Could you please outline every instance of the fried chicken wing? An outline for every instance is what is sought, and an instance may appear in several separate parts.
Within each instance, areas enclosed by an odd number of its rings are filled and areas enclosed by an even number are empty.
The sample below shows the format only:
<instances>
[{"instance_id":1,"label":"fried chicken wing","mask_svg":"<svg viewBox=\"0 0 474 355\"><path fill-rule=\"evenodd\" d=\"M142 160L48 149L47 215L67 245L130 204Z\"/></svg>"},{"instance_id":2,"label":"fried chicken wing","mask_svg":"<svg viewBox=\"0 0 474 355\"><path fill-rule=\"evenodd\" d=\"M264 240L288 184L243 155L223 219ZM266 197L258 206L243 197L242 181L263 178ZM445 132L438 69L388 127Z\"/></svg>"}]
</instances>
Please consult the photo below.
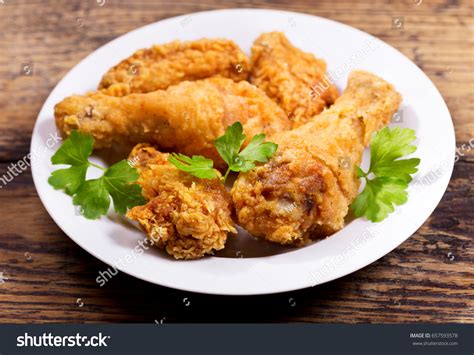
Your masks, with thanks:
<instances>
[{"instance_id":1,"label":"fried chicken wing","mask_svg":"<svg viewBox=\"0 0 474 355\"><path fill-rule=\"evenodd\" d=\"M359 188L359 180L356 175L356 165L360 164L364 147L368 144L372 133L386 125L400 104L401 97L390 84L374 75L363 71L351 72L346 90L334 105L304 125L291 131L279 133L271 138L279 145L277 153L266 164L259 166L247 173L241 173L231 191L239 223L252 234L282 244L303 244L309 241L311 237L320 237L329 235L341 229L348 211L348 206L356 196Z\"/></svg>"},{"instance_id":2,"label":"fried chicken wing","mask_svg":"<svg viewBox=\"0 0 474 355\"><path fill-rule=\"evenodd\" d=\"M194 41L175 41L161 45L156 45L147 49L141 49L109 70L103 77L99 85L99 89L106 89L104 93L116 96L121 96L133 93L145 93L157 90L164 90L183 81L192 81L214 76L218 76L232 79L236 81L247 80L249 72L249 61L247 57L233 41L224 39L202 39Z\"/></svg>"},{"instance_id":3,"label":"fried chicken wing","mask_svg":"<svg viewBox=\"0 0 474 355\"><path fill-rule=\"evenodd\" d=\"M138 221L140 225L154 244L177 259L196 259L224 248L228 233L236 233L231 216L231 200L230 195L218 178L210 180L196 178L179 170L167 161L168 154L160 152L147 144L139 144L130 152L129 161L136 167L140 174L138 182L142 187L143 195L148 201L146 205L133 207L127 214L128 218Z\"/></svg>"},{"instance_id":4,"label":"fried chicken wing","mask_svg":"<svg viewBox=\"0 0 474 355\"><path fill-rule=\"evenodd\" d=\"M245 81L237 82L223 78L211 78L192 82L183 82L167 89L144 94L133 94L122 97L109 96L99 92L91 93L85 96L72 96L65 99L55 106L56 126L67 137L73 129L92 134L95 140L94 148L109 148L115 146L131 145L139 143L152 143L163 149L169 149L189 155L199 154L213 159L218 167L222 162L213 144L214 140L225 132L226 127L236 121L241 121L247 138L263 132L270 135L290 128L290 122L285 113L259 89Z\"/></svg>"},{"instance_id":5,"label":"fried chicken wing","mask_svg":"<svg viewBox=\"0 0 474 355\"><path fill-rule=\"evenodd\" d=\"M292 45L283 33L279 32L263 33L253 44L251 59L252 64L251 77L251 82L264 91L285 111L293 122L293 127L297 127L304 123L313 116L320 113L324 109L334 103L338 95L337 88L326 78L326 63L322 60L309 53L304 52Z\"/></svg>"}]
</instances>

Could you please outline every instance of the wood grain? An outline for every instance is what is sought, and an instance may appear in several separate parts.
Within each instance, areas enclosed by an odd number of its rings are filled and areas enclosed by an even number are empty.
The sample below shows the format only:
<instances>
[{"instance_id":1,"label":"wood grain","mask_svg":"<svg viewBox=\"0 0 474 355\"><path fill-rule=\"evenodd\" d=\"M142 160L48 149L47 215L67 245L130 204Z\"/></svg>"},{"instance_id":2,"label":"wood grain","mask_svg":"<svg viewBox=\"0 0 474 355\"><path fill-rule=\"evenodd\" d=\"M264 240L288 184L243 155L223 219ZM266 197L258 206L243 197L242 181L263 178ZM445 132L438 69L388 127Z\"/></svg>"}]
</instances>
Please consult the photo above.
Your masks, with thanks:
<instances>
[{"instance_id":1,"label":"wood grain","mask_svg":"<svg viewBox=\"0 0 474 355\"><path fill-rule=\"evenodd\" d=\"M107 266L89 255L63 234L46 212L37 196L29 169L0 190L0 271L6 279L0 285L0 322L301 322L474 322L473 222L474 216L472 193L474 151L465 149L456 164L450 185L440 204L428 221L409 239L395 250L366 268L333 282L297 292L255 297L224 297L193 294L157 286L120 274L101 288L94 282L99 272ZM401 51L422 68L438 87L449 106L455 125L458 148L474 137L473 62L473 7L471 1L358 1L269 1L108 1L102 7L97 1L6 1L0 9L0 177L10 166L28 153L32 129L38 112L50 91L68 70L93 50L114 38L135 28L172 16L199 11L231 7L270 8L303 12L329 18L349 24L375 35ZM392 29L392 16L403 16L404 29ZM33 76L21 75L24 64L33 66ZM184 297L191 301L187 307Z\"/></svg>"}]
</instances>

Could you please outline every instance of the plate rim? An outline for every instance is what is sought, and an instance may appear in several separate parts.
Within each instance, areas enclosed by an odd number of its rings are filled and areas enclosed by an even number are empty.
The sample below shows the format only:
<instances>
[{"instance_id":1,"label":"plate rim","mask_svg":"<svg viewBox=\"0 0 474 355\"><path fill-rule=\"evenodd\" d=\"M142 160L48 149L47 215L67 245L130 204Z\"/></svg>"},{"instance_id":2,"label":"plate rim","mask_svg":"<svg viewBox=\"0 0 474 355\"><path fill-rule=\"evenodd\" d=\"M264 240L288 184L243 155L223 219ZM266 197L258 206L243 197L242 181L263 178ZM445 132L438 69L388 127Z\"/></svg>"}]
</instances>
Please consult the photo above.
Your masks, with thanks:
<instances>
[{"instance_id":1,"label":"plate rim","mask_svg":"<svg viewBox=\"0 0 474 355\"><path fill-rule=\"evenodd\" d=\"M212 289L200 287L189 287L161 282L159 283L146 275L138 274L129 270L125 267L121 267L111 264L102 256L90 249L88 245L78 238L74 238L66 231L64 226L52 212L45 202L44 192L39 186L35 172L35 164L31 163L32 176L34 185L41 202L48 213L58 227L76 244L109 267L114 267L126 274L147 282L157 285L188 292L217 295L233 295L237 296L274 294L308 288L326 283L358 271L390 253L407 240L424 224L438 206L448 187L454 167L455 146L449 153L449 166L441 189L429 210L428 216L418 223L414 230L388 251L379 252L364 259L356 268L348 270L343 268L341 272L333 272L331 277L314 285L308 284L292 287L275 287L270 290L258 291L245 290L241 292L236 289L224 291L220 289ZM30 146L30 153L33 148L33 142L41 114L54 91L66 78L68 74L89 57L134 33L163 22L174 21L193 15L204 15L212 13L239 12L247 11L264 13L273 12L283 14L300 16L332 23L360 33L389 47L410 62L416 69L433 87L447 113L449 118L451 138L456 145L456 139L453 120L448 107L438 88L428 76L411 60L396 48L367 32L341 22L315 15L292 11L270 9L236 8L231 8L188 13L159 20L134 29L117 37L95 49L72 66L55 85L44 102L38 114L33 128Z\"/></svg>"}]
</instances>

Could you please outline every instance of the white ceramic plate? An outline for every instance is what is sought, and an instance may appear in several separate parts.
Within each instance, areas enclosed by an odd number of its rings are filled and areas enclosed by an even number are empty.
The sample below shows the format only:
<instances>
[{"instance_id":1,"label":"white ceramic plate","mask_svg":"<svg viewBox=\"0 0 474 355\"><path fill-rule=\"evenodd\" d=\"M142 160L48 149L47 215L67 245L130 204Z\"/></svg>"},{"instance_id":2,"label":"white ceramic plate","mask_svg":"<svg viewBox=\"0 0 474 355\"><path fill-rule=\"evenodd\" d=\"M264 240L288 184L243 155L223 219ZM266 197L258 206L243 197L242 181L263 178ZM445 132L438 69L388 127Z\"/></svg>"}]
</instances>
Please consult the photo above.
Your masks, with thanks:
<instances>
[{"instance_id":1,"label":"white ceramic plate","mask_svg":"<svg viewBox=\"0 0 474 355\"><path fill-rule=\"evenodd\" d=\"M448 184L453 167L455 140L451 117L442 97L428 77L414 64L397 50L364 32L337 22L305 14L268 10L239 9L204 12L181 16L157 22L128 33L99 48L79 63L62 79L49 96L39 114L34 130L31 144L33 177L37 191L47 211L62 230L80 246L105 263L133 276L157 284L184 290L213 294L244 295L273 293L298 289L316 285L344 276L373 262L391 251L412 235L430 215L440 200ZM234 40L248 54L252 43L260 33L273 30L283 31L294 45L326 60L340 91L344 89L349 71L353 69L364 69L374 73L392 83L404 97L398 120L391 124L415 129L418 139L416 156L421 158L420 170L410 187L409 201L383 222L374 224L364 219L351 220L344 229L329 238L300 249L284 248L246 236L239 239L231 238L225 251L196 261L175 261L159 250L145 250L137 243L145 236L121 217L113 214L96 221L90 221L77 214L68 195L60 191L55 191L46 181L54 168L49 161L59 144L50 147L53 141L47 138L56 131L53 115L53 105L68 95L87 92L96 88L101 77L109 68L138 49L178 39L185 40L222 37ZM105 270L98 270L98 283L102 283L99 272ZM368 159L366 151L364 162Z\"/></svg>"}]
</instances>

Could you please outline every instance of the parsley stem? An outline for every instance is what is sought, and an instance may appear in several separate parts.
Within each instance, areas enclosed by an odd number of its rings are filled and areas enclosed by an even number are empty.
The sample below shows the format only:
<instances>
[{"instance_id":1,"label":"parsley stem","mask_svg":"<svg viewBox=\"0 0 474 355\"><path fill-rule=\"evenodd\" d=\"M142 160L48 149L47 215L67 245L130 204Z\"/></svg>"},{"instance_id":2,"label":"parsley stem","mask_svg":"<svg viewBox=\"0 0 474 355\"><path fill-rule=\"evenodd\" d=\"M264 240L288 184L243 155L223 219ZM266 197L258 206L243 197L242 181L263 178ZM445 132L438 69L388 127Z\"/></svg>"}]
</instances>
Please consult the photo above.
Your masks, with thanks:
<instances>
[{"instance_id":1,"label":"parsley stem","mask_svg":"<svg viewBox=\"0 0 474 355\"><path fill-rule=\"evenodd\" d=\"M230 173L230 167L229 167L226 172L223 178L222 179L222 183L225 184L225 182L229 173Z\"/></svg>"},{"instance_id":2,"label":"parsley stem","mask_svg":"<svg viewBox=\"0 0 474 355\"><path fill-rule=\"evenodd\" d=\"M103 171L107 170L106 169L100 166L89 161L89 165L97 168Z\"/></svg>"}]
</instances>

